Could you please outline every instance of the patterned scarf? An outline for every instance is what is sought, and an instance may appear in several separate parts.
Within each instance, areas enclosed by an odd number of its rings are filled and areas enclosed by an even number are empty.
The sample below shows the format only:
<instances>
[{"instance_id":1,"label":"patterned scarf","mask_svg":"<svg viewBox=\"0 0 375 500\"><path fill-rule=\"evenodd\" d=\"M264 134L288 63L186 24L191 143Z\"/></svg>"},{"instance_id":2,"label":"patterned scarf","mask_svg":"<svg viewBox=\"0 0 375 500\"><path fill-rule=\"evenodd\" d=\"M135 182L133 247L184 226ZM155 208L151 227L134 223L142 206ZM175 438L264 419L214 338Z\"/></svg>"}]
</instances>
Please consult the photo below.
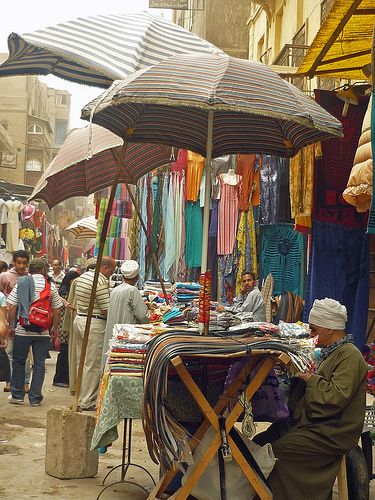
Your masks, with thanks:
<instances>
[{"instance_id":1,"label":"patterned scarf","mask_svg":"<svg viewBox=\"0 0 375 500\"><path fill-rule=\"evenodd\" d=\"M354 341L352 335L347 334L343 338L338 340L326 347L322 348L320 353L316 361L316 371L317 371L323 361L329 357L337 348L344 344L349 343L353 343L354 345Z\"/></svg>"}]
</instances>

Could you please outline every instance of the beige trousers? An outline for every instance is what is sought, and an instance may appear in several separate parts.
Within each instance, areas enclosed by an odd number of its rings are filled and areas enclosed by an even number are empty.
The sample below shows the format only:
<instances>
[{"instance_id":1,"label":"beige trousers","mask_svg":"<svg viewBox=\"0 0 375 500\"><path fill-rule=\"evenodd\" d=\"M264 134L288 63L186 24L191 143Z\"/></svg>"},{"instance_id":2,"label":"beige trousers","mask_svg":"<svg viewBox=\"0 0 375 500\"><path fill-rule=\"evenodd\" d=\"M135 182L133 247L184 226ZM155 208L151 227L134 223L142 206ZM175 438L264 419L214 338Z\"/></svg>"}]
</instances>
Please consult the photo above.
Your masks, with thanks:
<instances>
[{"instance_id":1,"label":"beige trousers","mask_svg":"<svg viewBox=\"0 0 375 500\"><path fill-rule=\"evenodd\" d=\"M96 404L101 373L101 361L104 337L106 325L106 321L100 319L92 318L86 354L83 372L80 395L78 402L81 409L88 409L94 407ZM79 363L86 322L86 317L76 316L73 325L76 348L77 364L77 373L78 371Z\"/></svg>"}]
</instances>

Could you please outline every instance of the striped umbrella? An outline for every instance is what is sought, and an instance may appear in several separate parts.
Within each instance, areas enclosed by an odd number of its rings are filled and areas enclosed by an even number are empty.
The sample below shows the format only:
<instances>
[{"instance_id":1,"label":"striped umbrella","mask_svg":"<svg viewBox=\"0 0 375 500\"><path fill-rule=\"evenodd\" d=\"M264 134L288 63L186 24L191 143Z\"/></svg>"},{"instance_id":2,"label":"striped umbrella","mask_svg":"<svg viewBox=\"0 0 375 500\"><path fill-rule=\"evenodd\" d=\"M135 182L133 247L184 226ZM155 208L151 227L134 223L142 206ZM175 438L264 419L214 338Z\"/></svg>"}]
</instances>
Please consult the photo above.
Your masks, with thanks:
<instances>
[{"instance_id":1,"label":"striped umbrella","mask_svg":"<svg viewBox=\"0 0 375 500\"><path fill-rule=\"evenodd\" d=\"M67 199L76 196L87 196L101 189L112 185L115 177L119 152L123 140L106 129L94 124L86 127L72 130L55 158L39 180L32 194L30 199L43 199L50 208ZM168 146L149 144L132 143L128 146L120 178L120 182L135 184L141 176L162 165L170 163L172 148Z\"/></svg>"},{"instance_id":2,"label":"striped umbrella","mask_svg":"<svg viewBox=\"0 0 375 500\"><path fill-rule=\"evenodd\" d=\"M300 149L309 144L342 134L341 123L295 87L282 79L266 65L252 61L229 57L225 54L199 55L187 54L165 60L152 67L140 71L123 81L115 82L112 87L92 102L85 106L81 118L90 119L129 141L163 143L193 150L206 157L206 178L211 179L211 158L230 153L265 153L290 158ZM201 272L205 274L207 267L210 183L206 182L205 194Z\"/></svg>"},{"instance_id":3,"label":"striped umbrella","mask_svg":"<svg viewBox=\"0 0 375 500\"><path fill-rule=\"evenodd\" d=\"M154 66L140 71L124 80L115 82L110 89L83 108L82 118L89 120L92 112L94 121L121 137L125 137L127 130L132 132L131 141L163 143L192 150L206 157L208 114L209 110L214 111L212 150L213 157L231 153L264 153L285 157L293 157L303 146L335 136L342 136L341 123L301 91L281 78L267 66L258 62L234 58L223 54L198 56L190 54L169 58Z\"/></svg>"},{"instance_id":4,"label":"striped umbrella","mask_svg":"<svg viewBox=\"0 0 375 500\"><path fill-rule=\"evenodd\" d=\"M97 221L94 216L90 216L79 220L75 222L65 229L66 232L70 232L76 239L87 239L96 237L97 229Z\"/></svg>"},{"instance_id":5,"label":"striped umbrella","mask_svg":"<svg viewBox=\"0 0 375 500\"><path fill-rule=\"evenodd\" d=\"M138 70L156 63L172 55L190 52L205 54L221 51L213 45L181 27L161 17L156 17L147 12L130 14L104 15L76 19L22 35L12 33L8 38L9 57L0 67L0 76L35 74L52 74L71 81L104 88L109 87L115 79L121 79Z\"/></svg>"}]
</instances>

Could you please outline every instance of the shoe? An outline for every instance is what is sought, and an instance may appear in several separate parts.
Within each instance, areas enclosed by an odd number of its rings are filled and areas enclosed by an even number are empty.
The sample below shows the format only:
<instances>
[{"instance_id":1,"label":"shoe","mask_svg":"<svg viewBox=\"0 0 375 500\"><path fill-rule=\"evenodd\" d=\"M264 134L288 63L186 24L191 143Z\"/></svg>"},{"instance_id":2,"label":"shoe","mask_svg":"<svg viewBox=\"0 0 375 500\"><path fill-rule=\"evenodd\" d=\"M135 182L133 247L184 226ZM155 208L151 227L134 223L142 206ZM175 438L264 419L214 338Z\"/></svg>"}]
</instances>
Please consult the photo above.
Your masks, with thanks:
<instances>
[{"instance_id":1,"label":"shoe","mask_svg":"<svg viewBox=\"0 0 375 500\"><path fill-rule=\"evenodd\" d=\"M6 383L6 384L3 390L5 392L11 392L11 390L10 383Z\"/></svg>"},{"instance_id":2,"label":"shoe","mask_svg":"<svg viewBox=\"0 0 375 500\"><path fill-rule=\"evenodd\" d=\"M24 400L16 399L12 397L14 396L10 395L9 394L8 399L9 403L21 405L24 404Z\"/></svg>"},{"instance_id":3,"label":"shoe","mask_svg":"<svg viewBox=\"0 0 375 500\"><path fill-rule=\"evenodd\" d=\"M30 387L30 385L29 384L25 384L24 387L24 391L25 393L29 393Z\"/></svg>"},{"instance_id":4,"label":"shoe","mask_svg":"<svg viewBox=\"0 0 375 500\"><path fill-rule=\"evenodd\" d=\"M69 386L69 384L63 383L58 383L60 382L55 383L54 381L53 386L64 388L68 388Z\"/></svg>"},{"instance_id":5,"label":"shoe","mask_svg":"<svg viewBox=\"0 0 375 500\"><path fill-rule=\"evenodd\" d=\"M96 411L96 407L94 404L93 406L86 408L81 408L82 411Z\"/></svg>"},{"instance_id":6,"label":"shoe","mask_svg":"<svg viewBox=\"0 0 375 500\"><path fill-rule=\"evenodd\" d=\"M35 403L30 403L30 406L33 407L42 406L42 403L41 402L37 402Z\"/></svg>"}]
</instances>

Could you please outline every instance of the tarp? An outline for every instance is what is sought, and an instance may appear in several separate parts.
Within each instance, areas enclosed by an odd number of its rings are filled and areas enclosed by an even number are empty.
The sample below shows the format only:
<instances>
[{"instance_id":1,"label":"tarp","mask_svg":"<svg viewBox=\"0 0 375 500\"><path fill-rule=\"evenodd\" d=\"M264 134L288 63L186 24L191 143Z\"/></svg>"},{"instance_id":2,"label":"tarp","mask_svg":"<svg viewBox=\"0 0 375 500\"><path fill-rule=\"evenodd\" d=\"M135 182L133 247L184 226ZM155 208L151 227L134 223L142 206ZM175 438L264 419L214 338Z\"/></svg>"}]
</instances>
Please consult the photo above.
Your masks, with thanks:
<instances>
[{"instance_id":1,"label":"tarp","mask_svg":"<svg viewBox=\"0 0 375 500\"><path fill-rule=\"evenodd\" d=\"M331 77L360 80L366 79L360 68L371 62L371 48L373 32L375 21L375 0L336 0L328 14L305 56L296 74L311 76Z\"/></svg>"}]
</instances>

